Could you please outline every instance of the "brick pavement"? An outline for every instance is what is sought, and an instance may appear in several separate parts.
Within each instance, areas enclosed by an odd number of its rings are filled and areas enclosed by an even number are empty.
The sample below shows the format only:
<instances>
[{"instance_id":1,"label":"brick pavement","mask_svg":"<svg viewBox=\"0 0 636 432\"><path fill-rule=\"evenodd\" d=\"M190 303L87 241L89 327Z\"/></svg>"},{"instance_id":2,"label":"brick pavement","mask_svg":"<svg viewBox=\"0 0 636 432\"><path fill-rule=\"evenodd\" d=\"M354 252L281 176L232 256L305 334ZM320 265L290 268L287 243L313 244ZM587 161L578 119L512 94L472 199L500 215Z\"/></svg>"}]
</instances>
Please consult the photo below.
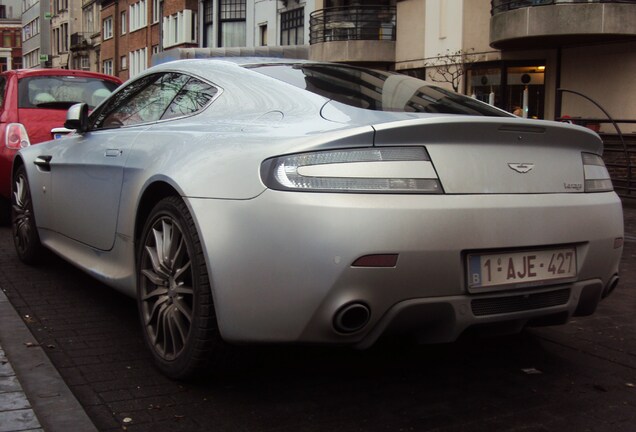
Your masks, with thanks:
<instances>
[{"instance_id":1,"label":"brick pavement","mask_svg":"<svg viewBox=\"0 0 636 432\"><path fill-rule=\"evenodd\" d=\"M410 347L379 346L367 351L273 348L246 351L249 358L233 374L222 380L179 383L165 378L154 369L143 345L134 303L53 256L37 269L24 266L15 258L8 230L0 227L0 285L99 431L308 431L395 430L450 431L471 430L550 431L554 430L631 431L636 430L636 331L636 205L625 211L626 232L635 239L626 243L622 266L622 281L615 293L601 304L595 316L576 319L564 326L533 329L513 337L480 340L466 339L450 345ZM538 374L524 373L529 367L538 370Z\"/></svg>"}]
</instances>

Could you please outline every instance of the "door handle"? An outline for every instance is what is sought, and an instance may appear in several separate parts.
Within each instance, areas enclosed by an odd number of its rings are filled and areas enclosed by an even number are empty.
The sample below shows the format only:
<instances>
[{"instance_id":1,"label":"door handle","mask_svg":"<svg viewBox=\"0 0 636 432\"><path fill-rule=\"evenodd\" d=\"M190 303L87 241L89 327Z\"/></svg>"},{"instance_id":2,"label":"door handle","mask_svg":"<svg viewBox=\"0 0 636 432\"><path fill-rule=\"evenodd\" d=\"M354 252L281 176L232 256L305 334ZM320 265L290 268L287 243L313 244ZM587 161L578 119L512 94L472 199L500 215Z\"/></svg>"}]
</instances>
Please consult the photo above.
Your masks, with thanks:
<instances>
[{"instance_id":1,"label":"door handle","mask_svg":"<svg viewBox=\"0 0 636 432\"><path fill-rule=\"evenodd\" d=\"M105 152L105 156L108 157L119 157L123 152L122 150L118 149L107 149Z\"/></svg>"},{"instance_id":2,"label":"door handle","mask_svg":"<svg viewBox=\"0 0 636 432\"><path fill-rule=\"evenodd\" d=\"M46 171L50 171L50 162L52 158L52 156L48 155L40 155L34 160L34 164L39 167Z\"/></svg>"}]
</instances>

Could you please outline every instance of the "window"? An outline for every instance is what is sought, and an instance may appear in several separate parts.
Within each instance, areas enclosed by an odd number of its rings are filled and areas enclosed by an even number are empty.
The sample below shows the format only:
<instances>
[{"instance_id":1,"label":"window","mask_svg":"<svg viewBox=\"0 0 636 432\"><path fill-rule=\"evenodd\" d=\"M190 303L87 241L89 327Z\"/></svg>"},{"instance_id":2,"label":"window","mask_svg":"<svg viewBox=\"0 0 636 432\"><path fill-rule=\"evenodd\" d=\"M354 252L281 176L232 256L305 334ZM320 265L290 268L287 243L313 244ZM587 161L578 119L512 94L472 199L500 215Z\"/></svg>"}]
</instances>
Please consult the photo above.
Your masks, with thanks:
<instances>
[{"instance_id":1,"label":"window","mask_svg":"<svg viewBox=\"0 0 636 432\"><path fill-rule=\"evenodd\" d=\"M120 59L120 66L121 70L123 70L127 69L127 56L121 56Z\"/></svg>"},{"instance_id":2,"label":"window","mask_svg":"<svg viewBox=\"0 0 636 432\"><path fill-rule=\"evenodd\" d=\"M267 46L267 24L264 24L259 26L259 45L262 46Z\"/></svg>"},{"instance_id":3,"label":"window","mask_svg":"<svg viewBox=\"0 0 636 432\"><path fill-rule=\"evenodd\" d=\"M60 53L64 53L68 52L69 35L68 34L68 23L64 23L60 25L59 32L59 39L58 43L59 51Z\"/></svg>"},{"instance_id":4,"label":"window","mask_svg":"<svg viewBox=\"0 0 636 432\"><path fill-rule=\"evenodd\" d=\"M29 39L34 36L38 35L40 33L39 26L39 18L36 18L23 27L23 32L22 37L24 41Z\"/></svg>"},{"instance_id":5,"label":"window","mask_svg":"<svg viewBox=\"0 0 636 432\"><path fill-rule=\"evenodd\" d=\"M209 104L217 92L216 88L198 79L174 72L148 75L127 84L110 99L107 104L99 108L90 118L91 128L111 128L129 125L134 125L179 117L197 112Z\"/></svg>"},{"instance_id":6,"label":"window","mask_svg":"<svg viewBox=\"0 0 636 432\"><path fill-rule=\"evenodd\" d=\"M281 45L302 45L304 42L304 8L300 8L281 13Z\"/></svg>"},{"instance_id":7,"label":"window","mask_svg":"<svg viewBox=\"0 0 636 432\"><path fill-rule=\"evenodd\" d=\"M23 67L26 68L31 68L35 67L40 66L40 52L39 48L38 48L23 55Z\"/></svg>"},{"instance_id":8,"label":"window","mask_svg":"<svg viewBox=\"0 0 636 432\"><path fill-rule=\"evenodd\" d=\"M59 13L67 10L68 8L68 0L54 0L54 12L55 14L59 14Z\"/></svg>"},{"instance_id":9,"label":"window","mask_svg":"<svg viewBox=\"0 0 636 432\"><path fill-rule=\"evenodd\" d=\"M72 105L79 102L87 103L91 110L104 98L117 88L117 83L111 81L86 77L57 75L55 76L35 76L22 78L18 84L18 107L23 108L44 108L65 110Z\"/></svg>"},{"instance_id":10,"label":"window","mask_svg":"<svg viewBox=\"0 0 636 432\"><path fill-rule=\"evenodd\" d=\"M143 48L129 53L130 58L129 67L129 74L131 78L139 74L147 69L147 48Z\"/></svg>"},{"instance_id":11,"label":"window","mask_svg":"<svg viewBox=\"0 0 636 432\"><path fill-rule=\"evenodd\" d=\"M121 12L120 21L120 34L122 35L126 34L126 30L127 26L126 21L126 11L122 11L124 12Z\"/></svg>"},{"instance_id":12,"label":"window","mask_svg":"<svg viewBox=\"0 0 636 432\"><path fill-rule=\"evenodd\" d=\"M54 55L58 55L59 53L59 28L56 28L52 30L52 54Z\"/></svg>"},{"instance_id":13,"label":"window","mask_svg":"<svg viewBox=\"0 0 636 432\"><path fill-rule=\"evenodd\" d=\"M168 17L164 17L163 22L163 46L168 47L180 44L197 42L197 14L190 10L187 9Z\"/></svg>"},{"instance_id":14,"label":"window","mask_svg":"<svg viewBox=\"0 0 636 432\"><path fill-rule=\"evenodd\" d=\"M147 26L147 5L146 0L140 0L140 1L131 5L129 10L130 22L129 26L130 28L130 32L132 32Z\"/></svg>"},{"instance_id":15,"label":"window","mask_svg":"<svg viewBox=\"0 0 636 432\"><path fill-rule=\"evenodd\" d=\"M89 70L90 68L89 57L87 56L82 56L80 59L80 66L82 70Z\"/></svg>"},{"instance_id":16,"label":"window","mask_svg":"<svg viewBox=\"0 0 636 432\"><path fill-rule=\"evenodd\" d=\"M160 0L153 0L152 5L152 23L158 23L160 19L161 15L161 5L162 1Z\"/></svg>"},{"instance_id":17,"label":"window","mask_svg":"<svg viewBox=\"0 0 636 432\"><path fill-rule=\"evenodd\" d=\"M113 21L112 16L105 19L104 18L103 25L103 35L102 35L104 40L109 39L113 37Z\"/></svg>"},{"instance_id":18,"label":"window","mask_svg":"<svg viewBox=\"0 0 636 432\"><path fill-rule=\"evenodd\" d=\"M424 81L404 75L394 73L344 65L275 65L271 66L254 66L252 70L280 80L338 102L354 107L378 111L433 113L479 115L497 117L505 117L510 115L479 101L430 84ZM395 77L399 77L401 83L398 87L388 84Z\"/></svg>"},{"instance_id":19,"label":"window","mask_svg":"<svg viewBox=\"0 0 636 432\"><path fill-rule=\"evenodd\" d=\"M93 5L90 6L90 7L83 9L83 15L84 29L87 33L91 34L94 33L94 16Z\"/></svg>"},{"instance_id":20,"label":"window","mask_svg":"<svg viewBox=\"0 0 636 432\"><path fill-rule=\"evenodd\" d=\"M112 59L108 59L103 62L102 69L103 73L106 74L113 75L113 61Z\"/></svg>"},{"instance_id":21,"label":"window","mask_svg":"<svg viewBox=\"0 0 636 432\"><path fill-rule=\"evenodd\" d=\"M118 92L101 111L94 115L94 127L98 128L102 127L108 128L145 123L160 120L162 116L175 97L188 80L188 76L176 73L167 73L163 74L153 74L134 81Z\"/></svg>"},{"instance_id":22,"label":"window","mask_svg":"<svg viewBox=\"0 0 636 432\"><path fill-rule=\"evenodd\" d=\"M219 0L219 47L242 47L246 45L246 0Z\"/></svg>"},{"instance_id":23,"label":"window","mask_svg":"<svg viewBox=\"0 0 636 432\"><path fill-rule=\"evenodd\" d=\"M168 119L187 115L198 111L205 107L212 99L217 92L217 89L209 84L194 78L191 78L176 96L170 105L163 114L161 119Z\"/></svg>"},{"instance_id":24,"label":"window","mask_svg":"<svg viewBox=\"0 0 636 432\"><path fill-rule=\"evenodd\" d=\"M40 0L23 0L23 12L26 11L32 7L40 2Z\"/></svg>"},{"instance_id":25,"label":"window","mask_svg":"<svg viewBox=\"0 0 636 432\"><path fill-rule=\"evenodd\" d=\"M214 9L213 4L213 0L209 0L204 3L203 14L203 47L214 47L213 40L213 13Z\"/></svg>"}]
</instances>

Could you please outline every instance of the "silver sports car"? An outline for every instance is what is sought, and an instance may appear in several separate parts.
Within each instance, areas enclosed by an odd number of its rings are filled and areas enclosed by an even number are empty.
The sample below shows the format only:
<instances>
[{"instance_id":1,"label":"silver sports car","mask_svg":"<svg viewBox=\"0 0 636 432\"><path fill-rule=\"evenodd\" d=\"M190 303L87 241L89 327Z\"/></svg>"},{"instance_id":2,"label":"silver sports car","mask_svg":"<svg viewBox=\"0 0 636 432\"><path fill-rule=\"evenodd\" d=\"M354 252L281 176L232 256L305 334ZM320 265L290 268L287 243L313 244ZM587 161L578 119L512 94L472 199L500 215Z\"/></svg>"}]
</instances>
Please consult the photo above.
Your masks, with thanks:
<instances>
[{"instance_id":1,"label":"silver sports car","mask_svg":"<svg viewBox=\"0 0 636 432\"><path fill-rule=\"evenodd\" d=\"M66 127L77 130L72 136L21 150L13 164L13 234L18 255L24 262L35 263L45 246L108 285L136 298L145 340L159 368L170 377L184 378L215 362L232 343L311 343L367 347L383 336L405 335L421 342L451 342L468 329L494 328L502 332L519 332L524 326L565 323L570 317L591 314L616 285L623 240L622 209L601 157L603 144L595 133L577 126L546 121L520 119L488 105L404 75L336 64L281 60L237 59L229 60L186 60L163 64L126 83L91 113L80 103L69 110Z\"/></svg>"}]
</instances>

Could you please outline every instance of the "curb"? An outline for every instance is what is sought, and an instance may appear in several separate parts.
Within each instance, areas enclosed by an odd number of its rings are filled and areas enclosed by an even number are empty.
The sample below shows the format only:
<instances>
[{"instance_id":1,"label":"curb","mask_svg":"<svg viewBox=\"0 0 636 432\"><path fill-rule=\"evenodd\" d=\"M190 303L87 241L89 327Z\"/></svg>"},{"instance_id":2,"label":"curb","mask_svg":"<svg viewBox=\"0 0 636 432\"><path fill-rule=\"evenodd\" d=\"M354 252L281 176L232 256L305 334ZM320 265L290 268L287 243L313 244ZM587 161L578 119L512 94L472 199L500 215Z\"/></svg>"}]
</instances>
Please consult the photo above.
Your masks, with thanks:
<instances>
[{"instance_id":1,"label":"curb","mask_svg":"<svg viewBox=\"0 0 636 432\"><path fill-rule=\"evenodd\" d=\"M0 343L42 427L46 431L98 432L96 428L49 359L9 301L4 292L0 289ZM27 346L28 341L34 345Z\"/></svg>"}]
</instances>

